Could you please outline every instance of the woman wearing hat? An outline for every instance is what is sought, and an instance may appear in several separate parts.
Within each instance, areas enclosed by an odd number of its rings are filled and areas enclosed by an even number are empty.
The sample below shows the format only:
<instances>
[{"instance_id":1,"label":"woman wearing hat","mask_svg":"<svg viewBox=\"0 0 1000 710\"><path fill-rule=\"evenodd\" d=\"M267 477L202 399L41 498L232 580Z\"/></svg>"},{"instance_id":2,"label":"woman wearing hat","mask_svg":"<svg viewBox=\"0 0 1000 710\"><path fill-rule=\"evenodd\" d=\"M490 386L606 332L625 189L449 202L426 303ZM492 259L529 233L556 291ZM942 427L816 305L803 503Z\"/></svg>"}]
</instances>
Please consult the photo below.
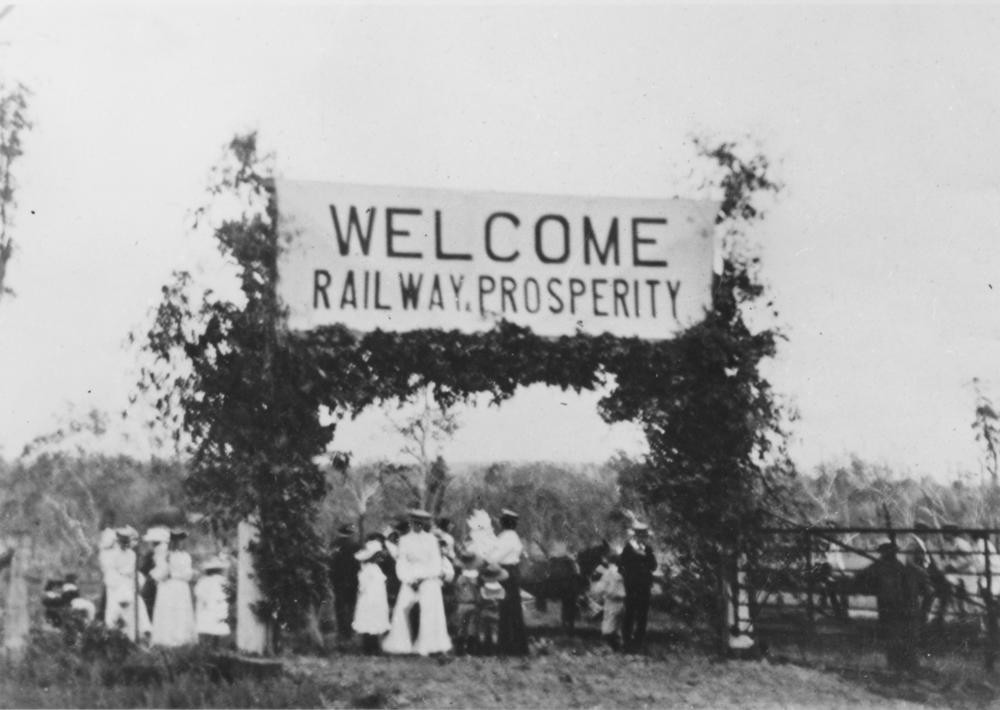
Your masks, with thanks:
<instances>
[{"instance_id":1,"label":"woman wearing hat","mask_svg":"<svg viewBox=\"0 0 1000 710\"><path fill-rule=\"evenodd\" d=\"M500 605L498 627L498 644L500 653L506 655L528 655L528 644L521 599L519 565L523 550L523 545L516 531L519 517L517 513L509 509L502 509L500 516L500 525L501 531L497 536L489 561L503 569L507 577L503 584L505 596Z\"/></svg>"},{"instance_id":2,"label":"woman wearing hat","mask_svg":"<svg viewBox=\"0 0 1000 710\"><path fill-rule=\"evenodd\" d=\"M230 634L229 619L229 605L225 585L226 580L224 574L227 565L219 556L212 556L202 564L202 574L194 587L196 631L200 640L211 646L219 645L220 640Z\"/></svg>"},{"instance_id":3,"label":"woman wearing hat","mask_svg":"<svg viewBox=\"0 0 1000 710\"><path fill-rule=\"evenodd\" d=\"M131 640L138 642L143 635L149 633L150 623L144 604L137 603L136 574L136 555L133 545L138 537L136 532L130 525L116 530L116 546L105 553L102 562L106 592L105 623L109 628L121 630Z\"/></svg>"},{"instance_id":4,"label":"woman wearing hat","mask_svg":"<svg viewBox=\"0 0 1000 710\"><path fill-rule=\"evenodd\" d=\"M453 648L448 634L442 594L442 577L444 569L438 539L430 531L431 515L424 510L414 510L410 512L412 530L400 538L396 568L401 585L393 612L390 631L383 644L383 650L388 653L397 654L417 653L423 655L448 652ZM419 603L419 626L417 638L413 640L409 617L410 610Z\"/></svg>"},{"instance_id":5,"label":"woman wearing hat","mask_svg":"<svg viewBox=\"0 0 1000 710\"><path fill-rule=\"evenodd\" d=\"M367 655L376 655L379 651L379 639L390 629L389 608L386 584L386 577L379 564L381 557L385 554L383 542L377 537L371 535L363 548L353 556L360 564L360 570L358 574L358 594L352 624L353 629L361 636L363 652Z\"/></svg>"},{"instance_id":6,"label":"woman wearing hat","mask_svg":"<svg viewBox=\"0 0 1000 710\"><path fill-rule=\"evenodd\" d=\"M152 644L160 646L172 647L195 643L197 638L191 589L190 585L193 575L193 566L190 554L183 549L183 542L187 535L183 530L172 530L170 536L169 547L164 564L153 569L152 575L157 581L158 587L152 627Z\"/></svg>"},{"instance_id":7,"label":"woman wearing hat","mask_svg":"<svg viewBox=\"0 0 1000 710\"><path fill-rule=\"evenodd\" d=\"M140 596L144 602L149 616L151 619L154 613L157 588L156 580L152 577L152 571L158 566L165 567L170 535L169 528L161 526L154 526L149 528L143 537L143 542L149 545L140 558L139 567L141 587Z\"/></svg>"}]
</instances>

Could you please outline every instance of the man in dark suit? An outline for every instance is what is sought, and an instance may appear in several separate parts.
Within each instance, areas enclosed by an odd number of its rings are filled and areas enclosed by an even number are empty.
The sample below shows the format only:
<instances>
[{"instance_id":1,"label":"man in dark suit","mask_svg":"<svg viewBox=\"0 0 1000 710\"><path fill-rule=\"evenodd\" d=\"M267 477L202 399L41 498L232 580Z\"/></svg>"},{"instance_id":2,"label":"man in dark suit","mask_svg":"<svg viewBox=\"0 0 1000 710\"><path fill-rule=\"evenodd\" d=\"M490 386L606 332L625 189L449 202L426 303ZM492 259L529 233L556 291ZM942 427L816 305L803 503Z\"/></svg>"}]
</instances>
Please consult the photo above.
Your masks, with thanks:
<instances>
[{"instance_id":1,"label":"man in dark suit","mask_svg":"<svg viewBox=\"0 0 1000 710\"><path fill-rule=\"evenodd\" d=\"M932 585L925 571L916 565L904 564L897 558L897 544L887 539L877 547L879 559L856 573L848 586L850 592L875 596L877 601L879 633L884 643L888 666L891 670L912 672L918 669L920 632L923 621L921 606L923 598L932 593Z\"/></svg>"},{"instance_id":2,"label":"man in dark suit","mask_svg":"<svg viewBox=\"0 0 1000 710\"><path fill-rule=\"evenodd\" d=\"M355 530L353 525L347 524L340 527L335 540L329 566L330 580L334 595L334 609L336 618L337 632L341 639L350 639L353 633L352 623L358 592L358 575L360 564L353 555L361 548L355 538Z\"/></svg>"},{"instance_id":3,"label":"man in dark suit","mask_svg":"<svg viewBox=\"0 0 1000 710\"><path fill-rule=\"evenodd\" d=\"M623 638L623 650L627 653L641 652L644 643L651 593L653 573L658 565L649 541L649 529L645 524L637 523L633 527L634 537L626 543L621 553L618 564L624 581L625 593L622 634Z\"/></svg>"}]
</instances>

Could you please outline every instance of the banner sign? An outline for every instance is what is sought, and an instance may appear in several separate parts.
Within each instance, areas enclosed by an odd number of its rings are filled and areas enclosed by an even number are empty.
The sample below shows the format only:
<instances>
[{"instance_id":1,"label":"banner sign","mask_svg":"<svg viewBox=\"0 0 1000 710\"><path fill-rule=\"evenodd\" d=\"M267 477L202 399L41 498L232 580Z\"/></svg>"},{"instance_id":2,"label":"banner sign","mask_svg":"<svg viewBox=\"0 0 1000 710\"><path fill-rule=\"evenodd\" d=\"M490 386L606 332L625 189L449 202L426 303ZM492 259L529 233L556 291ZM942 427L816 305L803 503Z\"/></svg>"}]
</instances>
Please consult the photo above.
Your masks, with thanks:
<instances>
[{"instance_id":1,"label":"banner sign","mask_svg":"<svg viewBox=\"0 0 1000 710\"><path fill-rule=\"evenodd\" d=\"M582 332L665 339L703 318L710 304L716 203L704 201L568 197L350 185L277 180L276 184L279 218L278 293L289 311L288 326L299 331L338 322L357 330L405 331L423 328L472 332L490 329L500 318L529 327L538 335L553 336Z\"/></svg>"}]
</instances>

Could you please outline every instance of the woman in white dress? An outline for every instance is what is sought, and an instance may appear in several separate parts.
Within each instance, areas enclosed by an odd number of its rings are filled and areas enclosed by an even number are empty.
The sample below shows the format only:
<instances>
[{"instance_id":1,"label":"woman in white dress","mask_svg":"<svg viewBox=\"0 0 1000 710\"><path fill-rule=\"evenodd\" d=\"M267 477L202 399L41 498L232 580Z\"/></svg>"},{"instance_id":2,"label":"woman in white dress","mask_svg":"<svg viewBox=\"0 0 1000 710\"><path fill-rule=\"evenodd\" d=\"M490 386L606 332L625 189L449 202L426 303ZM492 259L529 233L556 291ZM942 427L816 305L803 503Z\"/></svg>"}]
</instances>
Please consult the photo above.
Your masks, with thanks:
<instances>
[{"instance_id":1,"label":"woman in white dress","mask_svg":"<svg viewBox=\"0 0 1000 710\"><path fill-rule=\"evenodd\" d=\"M186 532L176 530L171 532L169 548L164 564L160 564L152 570L152 576L157 580L158 588L152 623L152 645L171 647L193 644L197 641L192 595L190 583L194 576L191 555L181 548Z\"/></svg>"},{"instance_id":2,"label":"woman in white dress","mask_svg":"<svg viewBox=\"0 0 1000 710\"><path fill-rule=\"evenodd\" d=\"M411 531L399 539L399 553L396 568L401 585L392 618L390 631L383 643L383 649L386 653L427 655L450 652L452 645L448 635L442 595L442 582L444 570L438 539L429 530L431 516L425 510L411 511ZM414 604L419 604L419 629L417 637L414 641L408 615Z\"/></svg>"},{"instance_id":3,"label":"woman in white dress","mask_svg":"<svg viewBox=\"0 0 1000 710\"><path fill-rule=\"evenodd\" d=\"M364 548L355 554L355 559L360 562L360 570L358 574L358 597L351 628L361 636L363 652L367 655L373 655L378 652L380 639L390 628L390 616L386 584L386 577L380 566L381 557L386 554L383 544L378 538L368 540Z\"/></svg>"},{"instance_id":4,"label":"woman in white dress","mask_svg":"<svg viewBox=\"0 0 1000 710\"><path fill-rule=\"evenodd\" d=\"M116 531L117 545L101 552L101 562L106 592L105 614L104 619L108 628L119 629L132 641L137 642L150 632L150 622L144 605L137 596L136 581L136 553L132 546L138 536L130 525Z\"/></svg>"}]
</instances>

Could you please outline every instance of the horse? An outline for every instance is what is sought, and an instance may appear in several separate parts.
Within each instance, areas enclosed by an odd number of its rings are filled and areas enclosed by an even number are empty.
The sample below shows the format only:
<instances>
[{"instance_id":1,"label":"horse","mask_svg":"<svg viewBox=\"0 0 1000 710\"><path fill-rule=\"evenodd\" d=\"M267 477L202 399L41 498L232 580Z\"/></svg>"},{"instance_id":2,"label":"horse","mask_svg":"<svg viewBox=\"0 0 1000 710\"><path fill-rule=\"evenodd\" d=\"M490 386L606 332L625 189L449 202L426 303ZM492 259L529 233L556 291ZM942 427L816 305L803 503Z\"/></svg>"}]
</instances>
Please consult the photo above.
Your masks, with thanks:
<instances>
[{"instance_id":1,"label":"horse","mask_svg":"<svg viewBox=\"0 0 1000 710\"><path fill-rule=\"evenodd\" d=\"M521 587L534 597L537 609L545 611L548 601L558 601L561 605L560 621L564 630L572 630L579 616L580 598L588 592L595 571L607 556L611 546L605 541L599 544L583 550L574 557L567 555L554 556L547 559L530 561L524 565L521 577Z\"/></svg>"}]
</instances>

